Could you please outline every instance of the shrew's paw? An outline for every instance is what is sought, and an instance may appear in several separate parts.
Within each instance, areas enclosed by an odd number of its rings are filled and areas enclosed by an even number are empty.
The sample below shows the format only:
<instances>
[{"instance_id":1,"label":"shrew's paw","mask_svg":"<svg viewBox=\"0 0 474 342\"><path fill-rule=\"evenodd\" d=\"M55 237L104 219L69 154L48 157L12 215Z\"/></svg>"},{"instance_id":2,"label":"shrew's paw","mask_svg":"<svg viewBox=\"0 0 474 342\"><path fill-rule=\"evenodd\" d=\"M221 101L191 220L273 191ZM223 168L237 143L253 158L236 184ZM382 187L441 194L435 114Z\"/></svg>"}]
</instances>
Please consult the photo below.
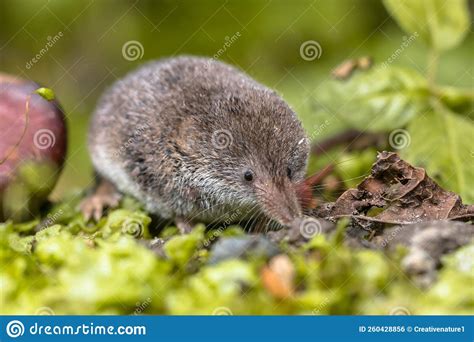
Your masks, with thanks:
<instances>
[{"instance_id":1,"label":"shrew's paw","mask_svg":"<svg viewBox=\"0 0 474 342\"><path fill-rule=\"evenodd\" d=\"M103 180L91 195L87 196L79 205L79 209L83 214L86 221L90 220L92 218L96 221L100 220L103 214L105 208L114 208L118 206L122 196L110 182Z\"/></svg>"}]
</instances>

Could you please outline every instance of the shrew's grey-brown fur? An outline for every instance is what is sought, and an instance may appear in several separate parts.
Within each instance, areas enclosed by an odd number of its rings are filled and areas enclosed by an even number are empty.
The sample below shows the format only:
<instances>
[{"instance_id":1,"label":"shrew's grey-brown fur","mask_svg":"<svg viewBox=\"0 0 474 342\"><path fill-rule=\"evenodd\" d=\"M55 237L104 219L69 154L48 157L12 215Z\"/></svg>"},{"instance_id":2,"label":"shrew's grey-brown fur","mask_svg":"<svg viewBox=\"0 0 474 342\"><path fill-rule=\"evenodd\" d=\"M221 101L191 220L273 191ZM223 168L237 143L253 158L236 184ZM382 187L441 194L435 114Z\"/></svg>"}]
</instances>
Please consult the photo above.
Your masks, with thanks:
<instances>
[{"instance_id":1,"label":"shrew's grey-brown fur","mask_svg":"<svg viewBox=\"0 0 474 342\"><path fill-rule=\"evenodd\" d=\"M132 195L145 204L146 208L164 218L210 222L238 212L240 218L261 214L284 225L289 225L302 215L294 186L304 178L309 148L302 126L295 114L275 92L260 84L232 66L207 58L183 56L156 61L146 64L115 83L102 97L93 116L89 137L89 146L96 171L122 192Z\"/></svg>"}]
</instances>

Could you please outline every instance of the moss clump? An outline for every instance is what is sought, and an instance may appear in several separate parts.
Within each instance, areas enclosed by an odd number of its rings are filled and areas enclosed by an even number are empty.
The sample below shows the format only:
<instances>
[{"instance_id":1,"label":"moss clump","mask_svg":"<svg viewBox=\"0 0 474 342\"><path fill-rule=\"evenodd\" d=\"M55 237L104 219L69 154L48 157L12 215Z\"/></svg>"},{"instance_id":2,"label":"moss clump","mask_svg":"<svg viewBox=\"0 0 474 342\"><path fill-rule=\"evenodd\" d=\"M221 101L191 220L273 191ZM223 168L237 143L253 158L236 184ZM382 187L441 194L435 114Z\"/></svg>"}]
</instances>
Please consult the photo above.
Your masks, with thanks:
<instances>
[{"instance_id":1,"label":"moss clump","mask_svg":"<svg viewBox=\"0 0 474 342\"><path fill-rule=\"evenodd\" d=\"M294 270L293 293L286 298L275 298L262 279L262 268L268 264L260 257L251 257L229 259L213 264L208 263L209 247L220 239L244 234L239 227L232 227L230 231L216 235L199 226L189 235L180 236L174 228L164 229L158 237L164 240L160 254L147 247L154 240L148 229L151 219L136 207L122 208L111 212L97 224L86 224L78 214L64 203L52 209L52 213L61 210L62 214L55 216L54 224L47 225L36 222L26 224L0 223L0 243L2 271L0 275L1 314L33 314L45 311L57 314L391 314L447 314L474 313L474 302L472 288L474 278L473 243L445 257L437 280L429 289L421 289L400 270L399 255L386 255L379 251L350 249L342 244L338 236L329 239L319 234L300 248L281 244L282 253L287 254Z\"/></svg>"}]
</instances>

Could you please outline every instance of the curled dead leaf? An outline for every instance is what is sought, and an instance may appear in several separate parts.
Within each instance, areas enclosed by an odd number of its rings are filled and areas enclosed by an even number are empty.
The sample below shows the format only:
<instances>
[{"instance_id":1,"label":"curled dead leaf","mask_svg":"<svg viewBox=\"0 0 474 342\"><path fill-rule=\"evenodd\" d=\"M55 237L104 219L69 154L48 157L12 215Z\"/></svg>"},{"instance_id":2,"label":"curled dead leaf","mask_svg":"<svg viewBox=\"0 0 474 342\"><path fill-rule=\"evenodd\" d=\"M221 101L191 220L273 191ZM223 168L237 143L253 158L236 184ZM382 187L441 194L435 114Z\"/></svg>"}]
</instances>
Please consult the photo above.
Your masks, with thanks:
<instances>
[{"instance_id":1,"label":"curled dead leaf","mask_svg":"<svg viewBox=\"0 0 474 342\"><path fill-rule=\"evenodd\" d=\"M349 216L356 220L394 224L408 224L436 220L468 220L474 218L474 205L463 205L460 196L441 187L427 175L424 169L413 166L401 159L396 153L388 152L383 152L378 155L377 160L372 167L370 176L363 180L356 189L350 189L344 192L334 203L326 204L324 208L319 208L319 214L329 219L333 219Z\"/></svg>"},{"instance_id":2,"label":"curled dead leaf","mask_svg":"<svg viewBox=\"0 0 474 342\"><path fill-rule=\"evenodd\" d=\"M357 70L367 70L372 66L373 62L372 57L365 56L357 59L350 59L345 61L335 68L332 72L332 76L337 79L343 80L348 78Z\"/></svg>"}]
</instances>

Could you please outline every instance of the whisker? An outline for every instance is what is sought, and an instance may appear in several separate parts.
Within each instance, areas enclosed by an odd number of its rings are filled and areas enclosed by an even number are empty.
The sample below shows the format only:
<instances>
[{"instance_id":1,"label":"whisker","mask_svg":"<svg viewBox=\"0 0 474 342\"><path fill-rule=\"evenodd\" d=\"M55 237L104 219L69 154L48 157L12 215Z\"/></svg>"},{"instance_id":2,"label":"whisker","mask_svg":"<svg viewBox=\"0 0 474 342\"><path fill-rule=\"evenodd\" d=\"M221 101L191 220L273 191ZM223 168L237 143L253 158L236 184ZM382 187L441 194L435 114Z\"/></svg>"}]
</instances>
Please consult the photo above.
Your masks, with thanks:
<instances>
[{"instance_id":1,"label":"whisker","mask_svg":"<svg viewBox=\"0 0 474 342\"><path fill-rule=\"evenodd\" d=\"M252 225L253 223L253 218L256 214L257 216L261 214L261 212L258 207L257 207L255 211L249 219L243 228L245 232L246 230L248 225Z\"/></svg>"}]
</instances>

